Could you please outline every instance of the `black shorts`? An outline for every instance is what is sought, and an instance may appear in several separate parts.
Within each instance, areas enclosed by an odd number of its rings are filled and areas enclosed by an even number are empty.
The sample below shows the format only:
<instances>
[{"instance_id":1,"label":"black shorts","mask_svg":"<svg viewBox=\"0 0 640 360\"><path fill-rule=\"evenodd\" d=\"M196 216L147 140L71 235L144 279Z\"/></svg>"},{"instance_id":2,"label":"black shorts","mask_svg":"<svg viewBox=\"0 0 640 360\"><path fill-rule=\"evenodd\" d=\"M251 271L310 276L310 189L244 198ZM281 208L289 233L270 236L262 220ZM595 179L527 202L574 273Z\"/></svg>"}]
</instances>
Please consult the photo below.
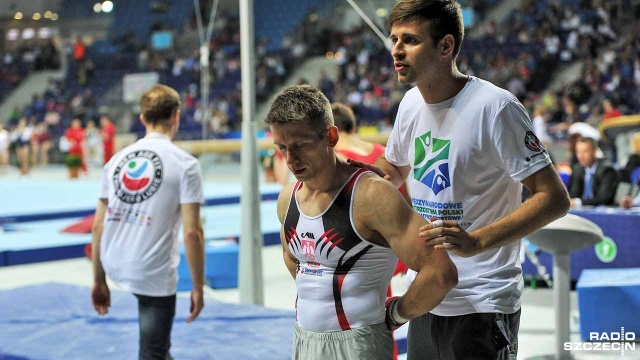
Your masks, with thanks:
<instances>
[{"instance_id":1,"label":"black shorts","mask_svg":"<svg viewBox=\"0 0 640 360\"><path fill-rule=\"evenodd\" d=\"M408 360L428 359L433 360L504 360L515 359L517 354L517 339L521 310L513 314L489 313L479 313L448 317L434 315L430 313L411 320L407 339L408 343ZM498 326L499 321L504 325L503 329L511 333L505 335L510 338L512 345L511 350L496 341L495 336L500 333Z\"/></svg>"}]
</instances>

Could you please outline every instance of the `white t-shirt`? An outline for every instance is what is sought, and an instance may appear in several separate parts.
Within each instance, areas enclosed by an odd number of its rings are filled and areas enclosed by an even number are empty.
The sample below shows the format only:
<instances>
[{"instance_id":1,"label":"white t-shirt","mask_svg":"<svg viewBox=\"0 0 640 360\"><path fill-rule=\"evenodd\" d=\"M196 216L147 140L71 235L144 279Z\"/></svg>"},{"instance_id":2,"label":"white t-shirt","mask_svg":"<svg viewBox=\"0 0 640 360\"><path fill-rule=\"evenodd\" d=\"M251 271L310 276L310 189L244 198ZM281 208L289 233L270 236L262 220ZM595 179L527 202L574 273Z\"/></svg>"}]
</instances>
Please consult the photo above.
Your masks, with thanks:
<instances>
[{"instance_id":1,"label":"white t-shirt","mask_svg":"<svg viewBox=\"0 0 640 360\"><path fill-rule=\"evenodd\" d=\"M1 131L0 129L0 152L2 152L7 150L9 146L9 134L7 130L6 129L2 129Z\"/></svg>"},{"instance_id":2,"label":"white t-shirt","mask_svg":"<svg viewBox=\"0 0 640 360\"><path fill-rule=\"evenodd\" d=\"M425 218L435 217L446 220L456 220L467 232L483 227L513 212L521 203L522 180L550 164L549 155L534 134L531 122L526 110L510 92L471 76L466 85L455 97L437 104L426 104L417 88L408 91L401 102L394 127L387 144L385 157L390 163L399 166L412 166L407 182L414 209ZM431 313L442 316L452 316L483 312L513 313L521 307L522 275L519 254L520 240L469 258L464 258L448 253L458 268L459 283Z\"/></svg>"},{"instance_id":3,"label":"white t-shirt","mask_svg":"<svg viewBox=\"0 0 640 360\"><path fill-rule=\"evenodd\" d=\"M108 208L104 223L104 229L101 240L101 260L106 273L121 289L137 294L152 296L168 296L175 293L178 278L177 269L179 261L178 242L178 233L181 222L180 204L203 203L202 177L200 165L196 158L174 145L168 136L157 133L150 133L144 138L118 152L103 168L103 177L100 198L108 198Z\"/></svg>"}]
</instances>

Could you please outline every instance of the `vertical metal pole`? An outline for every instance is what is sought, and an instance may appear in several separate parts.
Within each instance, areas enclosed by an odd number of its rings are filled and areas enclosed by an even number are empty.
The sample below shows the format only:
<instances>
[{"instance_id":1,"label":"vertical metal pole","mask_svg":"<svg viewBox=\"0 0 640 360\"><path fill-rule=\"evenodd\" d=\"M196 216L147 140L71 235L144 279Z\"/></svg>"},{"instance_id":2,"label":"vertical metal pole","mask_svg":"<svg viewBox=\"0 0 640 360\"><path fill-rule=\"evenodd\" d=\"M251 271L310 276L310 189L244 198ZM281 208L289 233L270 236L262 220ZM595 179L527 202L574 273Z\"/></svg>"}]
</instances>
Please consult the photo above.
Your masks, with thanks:
<instances>
[{"instance_id":1,"label":"vertical metal pole","mask_svg":"<svg viewBox=\"0 0 640 360\"><path fill-rule=\"evenodd\" d=\"M242 188L241 202L242 212L239 264L239 286L241 303L263 305L262 259L261 254L263 241L260 218L260 199L258 185L258 158L256 142L255 114L254 29L253 0L240 0L239 6L240 12L240 30L242 101L242 141L241 154Z\"/></svg>"},{"instance_id":2,"label":"vertical metal pole","mask_svg":"<svg viewBox=\"0 0 640 360\"><path fill-rule=\"evenodd\" d=\"M555 358L559 360L570 359L571 355L568 351L564 350L564 343L570 341L570 279L570 254L566 253L553 253L553 282L554 286L553 291L555 311L556 345Z\"/></svg>"},{"instance_id":3,"label":"vertical metal pole","mask_svg":"<svg viewBox=\"0 0 640 360\"><path fill-rule=\"evenodd\" d=\"M208 124L211 118L207 116L208 110L209 94L210 84L209 61L209 50L208 43L200 45L200 54L201 76L201 91L200 95L201 101L201 120L202 132L201 136L203 141L207 138Z\"/></svg>"}]
</instances>

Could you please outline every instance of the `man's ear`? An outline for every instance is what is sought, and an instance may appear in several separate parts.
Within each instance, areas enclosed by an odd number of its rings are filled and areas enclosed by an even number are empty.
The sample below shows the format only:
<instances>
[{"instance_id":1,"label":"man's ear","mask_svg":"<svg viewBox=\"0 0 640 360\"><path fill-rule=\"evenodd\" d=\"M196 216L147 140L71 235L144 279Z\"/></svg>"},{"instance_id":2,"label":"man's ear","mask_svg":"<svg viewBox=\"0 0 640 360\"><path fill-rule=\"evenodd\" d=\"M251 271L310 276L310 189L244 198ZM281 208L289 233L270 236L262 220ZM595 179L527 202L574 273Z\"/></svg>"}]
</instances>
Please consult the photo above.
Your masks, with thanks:
<instances>
[{"instance_id":1,"label":"man's ear","mask_svg":"<svg viewBox=\"0 0 640 360\"><path fill-rule=\"evenodd\" d=\"M453 53L455 45L455 40L452 34L447 34L440 40L439 44L439 48L441 48L441 55L446 57Z\"/></svg>"},{"instance_id":2,"label":"man's ear","mask_svg":"<svg viewBox=\"0 0 640 360\"><path fill-rule=\"evenodd\" d=\"M145 115L141 114L139 116L139 121L145 126L147 126L147 123L145 119L144 120L144 116Z\"/></svg>"},{"instance_id":3,"label":"man's ear","mask_svg":"<svg viewBox=\"0 0 640 360\"><path fill-rule=\"evenodd\" d=\"M172 120L173 120L174 124L178 124L180 120L180 113L181 113L179 109L177 109L174 113Z\"/></svg>"},{"instance_id":4,"label":"man's ear","mask_svg":"<svg viewBox=\"0 0 640 360\"><path fill-rule=\"evenodd\" d=\"M335 126L330 126L328 130L327 129L328 133L329 146L334 147L335 147L339 140L339 135L338 128Z\"/></svg>"}]
</instances>

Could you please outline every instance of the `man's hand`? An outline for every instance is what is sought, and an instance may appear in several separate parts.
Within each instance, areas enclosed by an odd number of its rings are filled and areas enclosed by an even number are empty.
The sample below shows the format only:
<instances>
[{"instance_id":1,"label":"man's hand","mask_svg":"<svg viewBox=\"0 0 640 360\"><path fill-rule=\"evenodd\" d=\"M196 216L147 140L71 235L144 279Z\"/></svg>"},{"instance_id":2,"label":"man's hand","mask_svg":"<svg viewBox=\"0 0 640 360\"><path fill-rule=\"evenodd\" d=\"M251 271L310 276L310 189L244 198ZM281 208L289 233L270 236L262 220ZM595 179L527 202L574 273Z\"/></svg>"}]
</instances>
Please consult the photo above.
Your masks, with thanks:
<instances>
[{"instance_id":1,"label":"man's hand","mask_svg":"<svg viewBox=\"0 0 640 360\"><path fill-rule=\"evenodd\" d=\"M390 181L391 179L390 175L386 174L383 170L376 166L375 165L366 163L352 159L347 159L348 163L361 168L365 168L375 173L386 180Z\"/></svg>"},{"instance_id":2,"label":"man's hand","mask_svg":"<svg viewBox=\"0 0 640 360\"><path fill-rule=\"evenodd\" d=\"M99 315L104 315L108 313L108 309L110 306L110 291L108 286L106 283L94 282L91 294L92 304L94 308Z\"/></svg>"},{"instance_id":3,"label":"man's hand","mask_svg":"<svg viewBox=\"0 0 640 360\"><path fill-rule=\"evenodd\" d=\"M464 257L470 257L479 254L482 250L478 239L462 229L456 221L451 221L435 220L430 224L420 227L419 232L419 237L424 241L427 246L434 246L434 250L443 250L450 251L459 256Z\"/></svg>"},{"instance_id":4,"label":"man's hand","mask_svg":"<svg viewBox=\"0 0 640 360\"><path fill-rule=\"evenodd\" d=\"M620 201L620 207L625 208L631 208L633 205L631 196L627 195L625 195Z\"/></svg>"},{"instance_id":5,"label":"man's hand","mask_svg":"<svg viewBox=\"0 0 640 360\"><path fill-rule=\"evenodd\" d=\"M204 306L203 290L202 287L195 287L191 292L191 296L190 315L185 322L189 323L195 320L198 316Z\"/></svg>"}]
</instances>

